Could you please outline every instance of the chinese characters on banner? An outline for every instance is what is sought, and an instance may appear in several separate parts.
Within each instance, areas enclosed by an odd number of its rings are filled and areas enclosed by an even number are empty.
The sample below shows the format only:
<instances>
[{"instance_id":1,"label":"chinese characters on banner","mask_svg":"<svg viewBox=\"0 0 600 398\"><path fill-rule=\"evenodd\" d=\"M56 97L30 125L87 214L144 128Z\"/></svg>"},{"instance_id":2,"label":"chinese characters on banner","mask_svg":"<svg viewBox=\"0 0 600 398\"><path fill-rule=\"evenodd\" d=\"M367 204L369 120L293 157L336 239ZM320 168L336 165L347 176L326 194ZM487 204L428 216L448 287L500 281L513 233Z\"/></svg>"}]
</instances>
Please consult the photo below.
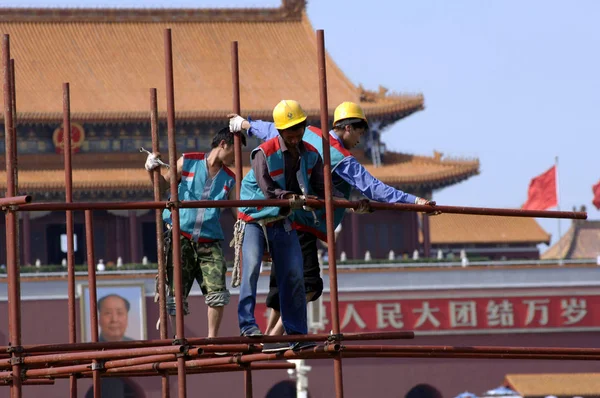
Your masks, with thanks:
<instances>
[{"instance_id":1,"label":"chinese characters on banner","mask_svg":"<svg viewBox=\"0 0 600 398\"><path fill-rule=\"evenodd\" d=\"M444 332L465 330L507 330L565 330L583 328L600 328L600 295L569 296L494 297L415 299L348 301L340 301L340 325L343 332L390 331L407 330L432 332L437 331ZM324 304L326 310L325 331L330 330L329 320L330 314L329 302ZM256 314L268 314L264 304L257 304ZM257 316L259 322L264 329L266 318Z\"/></svg>"}]
</instances>

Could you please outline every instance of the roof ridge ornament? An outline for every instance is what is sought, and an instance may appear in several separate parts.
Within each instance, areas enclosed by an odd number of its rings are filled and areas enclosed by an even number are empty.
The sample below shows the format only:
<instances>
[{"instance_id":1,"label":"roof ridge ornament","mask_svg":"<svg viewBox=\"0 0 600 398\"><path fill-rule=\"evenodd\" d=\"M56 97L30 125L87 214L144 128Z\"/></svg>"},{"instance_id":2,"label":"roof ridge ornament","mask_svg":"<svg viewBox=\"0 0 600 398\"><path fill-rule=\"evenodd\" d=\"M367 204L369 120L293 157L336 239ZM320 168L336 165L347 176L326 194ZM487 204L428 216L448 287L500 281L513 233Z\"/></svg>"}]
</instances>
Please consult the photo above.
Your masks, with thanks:
<instances>
[{"instance_id":1,"label":"roof ridge ornament","mask_svg":"<svg viewBox=\"0 0 600 398\"><path fill-rule=\"evenodd\" d=\"M360 102L376 102L378 100L386 98L389 89L381 85L378 86L378 91L365 89L363 85L359 84L358 88L360 97Z\"/></svg>"},{"instance_id":2,"label":"roof ridge ornament","mask_svg":"<svg viewBox=\"0 0 600 398\"><path fill-rule=\"evenodd\" d=\"M297 14L305 10L307 4L306 0L282 0L282 8L286 10L289 13Z\"/></svg>"}]
</instances>

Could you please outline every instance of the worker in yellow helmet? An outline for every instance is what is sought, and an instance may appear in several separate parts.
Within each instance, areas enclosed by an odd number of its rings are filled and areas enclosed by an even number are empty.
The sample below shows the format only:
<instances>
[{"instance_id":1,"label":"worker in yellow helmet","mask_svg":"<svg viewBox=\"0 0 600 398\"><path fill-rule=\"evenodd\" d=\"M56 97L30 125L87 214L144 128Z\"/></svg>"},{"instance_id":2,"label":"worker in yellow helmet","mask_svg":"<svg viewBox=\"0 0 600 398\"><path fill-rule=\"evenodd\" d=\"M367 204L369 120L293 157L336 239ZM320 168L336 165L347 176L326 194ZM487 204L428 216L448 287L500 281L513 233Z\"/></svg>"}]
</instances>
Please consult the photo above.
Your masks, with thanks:
<instances>
[{"instance_id":1,"label":"worker in yellow helmet","mask_svg":"<svg viewBox=\"0 0 600 398\"><path fill-rule=\"evenodd\" d=\"M396 189L384 183L373 176L356 159L349 151L357 145L368 130L369 124L362 108L354 102L344 102L335 108L333 128L329 133L332 175L335 196L349 199L352 189L356 190L370 200L387 203L405 203L435 206L435 202ZM304 256L304 266L305 288L310 302L318 299L322 292L323 286L317 254L317 238L327 242L326 223L320 222L317 226L311 213L299 209L293 213L294 225L298 233ZM261 139L269 139L277 134L277 128L273 123L246 120L238 115L230 114L230 128L233 132L247 130L249 136L256 136ZM279 307L276 278L272 271L269 292L267 299L267 306L273 309L269 322L268 334L283 334L280 323L274 326L279 316L277 311ZM322 130L313 126L307 126L303 138L304 142L313 146L323 155ZM336 227L341 223L346 209L339 208L334 211L334 222ZM357 213L370 212L367 200L365 204ZM319 209L320 214L324 215L324 209ZM285 115L277 115L283 120Z\"/></svg>"},{"instance_id":2,"label":"worker in yellow helmet","mask_svg":"<svg viewBox=\"0 0 600 398\"><path fill-rule=\"evenodd\" d=\"M266 247L273 260L273 269L277 270L277 282L281 292L281 315L283 327L288 335L307 334L307 312L304 282L302 250L290 216L293 210L302 209L303 201L299 196L309 196L324 197L323 163L317 149L302 140L306 126L306 114L297 101L285 100L278 103L273 112L275 135L251 152L252 170L242 179L241 200L290 199L290 207L240 207L237 226L241 230L243 224L242 251L242 270L238 310L238 318L241 334L249 337L262 335L254 315L258 280L263 252ZM308 342L299 342L292 344L272 343L263 345L263 352L275 352L292 348L296 350L316 345Z\"/></svg>"}]
</instances>

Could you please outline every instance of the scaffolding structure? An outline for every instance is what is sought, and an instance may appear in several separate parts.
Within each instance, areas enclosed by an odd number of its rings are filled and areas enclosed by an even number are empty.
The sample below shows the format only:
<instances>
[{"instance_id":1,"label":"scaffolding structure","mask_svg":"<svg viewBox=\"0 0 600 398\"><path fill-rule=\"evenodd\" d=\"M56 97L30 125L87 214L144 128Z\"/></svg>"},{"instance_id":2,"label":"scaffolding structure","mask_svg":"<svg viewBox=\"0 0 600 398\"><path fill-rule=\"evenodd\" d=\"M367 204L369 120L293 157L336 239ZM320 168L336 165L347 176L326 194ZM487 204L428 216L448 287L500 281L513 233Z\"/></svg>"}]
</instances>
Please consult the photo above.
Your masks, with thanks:
<instances>
[{"instance_id":1,"label":"scaffolding structure","mask_svg":"<svg viewBox=\"0 0 600 398\"><path fill-rule=\"evenodd\" d=\"M70 397L77 397L77 379L93 378L94 398L100 398L101 377L136 377L157 376L162 378L162 398L170 397L169 375L177 375L177 398L186 398L186 378L188 374L243 371L246 397L252 397L252 371L268 369L294 369L294 364L286 361L293 359L332 359L334 363L334 378L336 397L344 397L342 358L390 357L534 359L600 360L600 349L586 348L543 348L474 346L470 347L400 345L354 345L346 342L412 339L416 336L410 331L342 334L340 328L333 214L334 207L359 208L359 201L332 201L332 177L329 134L323 134L323 151L325 200L306 199L304 204L316 208L325 206L328 242L331 316L332 333L287 336L186 338L182 305L181 245L178 238L172 241L176 309L176 339L168 339L164 268L161 209L170 208L174 237L180 234L179 208L222 208L242 206L288 206L289 200L261 200L241 201L242 155L240 133L235 133L236 200L180 202L178 197L177 156L175 137L175 109L171 29L165 29L164 37L168 148L171 197L169 201L161 201L158 180L160 171L154 170L154 202L98 202L74 203L72 197L71 134L64 134L64 162L66 199L64 203L31 203L31 196L19 195L17 179L15 63L10 56L10 36L3 35L2 55L7 186L5 198L0 199L0 206L5 213L7 258L9 346L0 347L0 384L10 385L11 398L21 398L23 385L52 385L55 379L70 378ZM112 342L98 342L96 282L92 210L156 209L159 284L160 340ZM21 338L21 320L18 213L26 211L66 211L68 290L69 342L64 344L24 345ZM77 343L76 329L73 211L84 211L90 304L91 343ZM433 212L522 217L586 219L586 212L562 211L535 211L466 207L372 203L373 210L391 210L429 213ZM317 30L318 74L320 91L321 127L327 131L328 111L324 35L323 30ZM260 343L315 341L316 347L296 352L291 350L276 354L262 353ZM233 112L240 114L238 42L231 44ZM149 107L153 152L159 152L157 90L149 88ZM71 132L69 83L63 83L63 127L65 132Z\"/></svg>"}]
</instances>

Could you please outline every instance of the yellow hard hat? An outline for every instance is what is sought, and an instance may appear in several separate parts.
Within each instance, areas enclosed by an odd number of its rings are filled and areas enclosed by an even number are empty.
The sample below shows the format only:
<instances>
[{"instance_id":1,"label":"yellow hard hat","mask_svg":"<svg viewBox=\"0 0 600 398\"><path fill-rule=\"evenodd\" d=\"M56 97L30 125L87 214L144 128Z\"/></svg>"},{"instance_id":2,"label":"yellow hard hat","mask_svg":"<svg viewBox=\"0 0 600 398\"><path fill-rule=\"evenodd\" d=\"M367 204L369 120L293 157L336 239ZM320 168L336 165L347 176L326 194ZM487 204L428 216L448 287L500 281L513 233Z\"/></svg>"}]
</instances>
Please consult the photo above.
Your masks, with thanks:
<instances>
[{"instance_id":1,"label":"yellow hard hat","mask_svg":"<svg viewBox=\"0 0 600 398\"><path fill-rule=\"evenodd\" d=\"M276 129L283 130L303 122L307 119L307 116L298 102L293 100L281 100L276 106L273 111L273 118Z\"/></svg>"},{"instance_id":2,"label":"yellow hard hat","mask_svg":"<svg viewBox=\"0 0 600 398\"><path fill-rule=\"evenodd\" d=\"M367 118L366 118L362 109L358 104L351 102L344 102L335 109L334 116L334 120L333 125L335 126L341 121L347 119L360 119L368 124Z\"/></svg>"}]
</instances>

